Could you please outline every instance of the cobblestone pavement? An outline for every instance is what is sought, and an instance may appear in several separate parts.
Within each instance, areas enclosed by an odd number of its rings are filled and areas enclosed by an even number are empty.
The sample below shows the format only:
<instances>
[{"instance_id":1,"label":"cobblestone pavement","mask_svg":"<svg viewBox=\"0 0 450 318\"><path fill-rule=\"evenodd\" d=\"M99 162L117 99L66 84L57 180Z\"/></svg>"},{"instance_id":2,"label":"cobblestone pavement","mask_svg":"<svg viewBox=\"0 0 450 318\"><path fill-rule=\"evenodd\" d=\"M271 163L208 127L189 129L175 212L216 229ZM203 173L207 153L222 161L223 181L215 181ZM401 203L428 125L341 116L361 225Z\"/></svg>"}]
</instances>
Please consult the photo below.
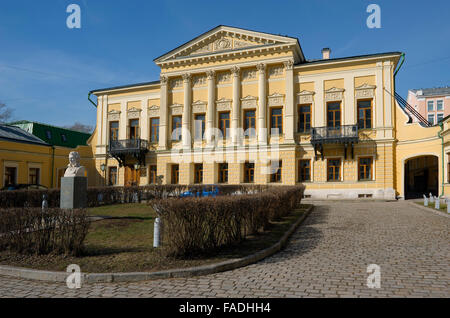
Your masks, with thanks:
<instances>
[{"instance_id":1,"label":"cobblestone pavement","mask_svg":"<svg viewBox=\"0 0 450 318\"><path fill-rule=\"evenodd\" d=\"M292 237L287 247L282 251L271 257L252 265L231 271L195 278L160 280L132 283L108 283L85 285L80 289L71 290L61 283L47 283L0 276L0 297L406 297L450 297L449 283L450 279L449 227L450 219L409 205L405 202L369 202L315 202L316 206L314 210ZM368 273L366 272L368 264L378 264L381 269L381 289L371 289L366 286Z\"/></svg>"}]
</instances>

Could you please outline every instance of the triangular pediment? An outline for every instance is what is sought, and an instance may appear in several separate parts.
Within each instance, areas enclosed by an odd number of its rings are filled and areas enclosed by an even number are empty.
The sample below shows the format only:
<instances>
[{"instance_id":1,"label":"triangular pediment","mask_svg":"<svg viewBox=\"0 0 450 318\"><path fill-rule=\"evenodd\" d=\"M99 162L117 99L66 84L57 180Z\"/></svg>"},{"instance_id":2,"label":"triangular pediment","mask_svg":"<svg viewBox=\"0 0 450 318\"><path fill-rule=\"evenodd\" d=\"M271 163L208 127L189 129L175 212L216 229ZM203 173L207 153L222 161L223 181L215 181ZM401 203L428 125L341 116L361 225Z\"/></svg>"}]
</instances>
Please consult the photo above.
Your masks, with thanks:
<instances>
[{"instance_id":1,"label":"triangular pediment","mask_svg":"<svg viewBox=\"0 0 450 318\"><path fill-rule=\"evenodd\" d=\"M298 41L296 38L246 30L227 26L219 26L205 33L154 60L157 64L174 60L193 58L206 55L214 55L227 52L249 50L264 47L270 47L280 45L298 45ZM304 57L302 55L300 59Z\"/></svg>"}]
</instances>

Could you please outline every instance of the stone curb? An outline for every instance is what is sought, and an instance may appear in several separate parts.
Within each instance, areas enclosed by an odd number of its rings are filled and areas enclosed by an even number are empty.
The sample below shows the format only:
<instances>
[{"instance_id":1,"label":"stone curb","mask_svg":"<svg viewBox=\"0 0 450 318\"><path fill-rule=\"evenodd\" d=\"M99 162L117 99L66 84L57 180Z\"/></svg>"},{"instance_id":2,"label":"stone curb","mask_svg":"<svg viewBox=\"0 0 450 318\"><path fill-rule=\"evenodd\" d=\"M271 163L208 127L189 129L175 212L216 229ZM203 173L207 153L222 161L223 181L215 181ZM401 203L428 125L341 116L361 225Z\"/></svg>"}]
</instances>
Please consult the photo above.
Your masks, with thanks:
<instances>
[{"instance_id":1,"label":"stone curb","mask_svg":"<svg viewBox=\"0 0 450 318\"><path fill-rule=\"evenodd\" d=\"M218 263L182 269L176 269L154 272L135 272L113 273L82 273L81 276L83 284L111 282L132 282L156 279L173 278L191 277L216 273L230 270L246 266L259 261L278 252L286 245L289 238L292 234L311 212L314 206L310 206L307 210L289 229L278 242L268 248L243 258L233 259ZM65 282L68 276L67 272L37 270L19 267L0 265L0 275L10 276L19 278L53 282Z\"/></svg>"},{"instance_id":2,"label":"stone curb","mask_svg":"<svg viewBox=\"0 0 450 318\"><path fill-rule=\"evenodd\" d=\"M425 211L434 213L441 216L445 217L450 218L450 214L444 213L446 212L437 211L436 209L423 206L414 202L410 201L407 201L408 204Z\"/></svg>"}]
</instances>

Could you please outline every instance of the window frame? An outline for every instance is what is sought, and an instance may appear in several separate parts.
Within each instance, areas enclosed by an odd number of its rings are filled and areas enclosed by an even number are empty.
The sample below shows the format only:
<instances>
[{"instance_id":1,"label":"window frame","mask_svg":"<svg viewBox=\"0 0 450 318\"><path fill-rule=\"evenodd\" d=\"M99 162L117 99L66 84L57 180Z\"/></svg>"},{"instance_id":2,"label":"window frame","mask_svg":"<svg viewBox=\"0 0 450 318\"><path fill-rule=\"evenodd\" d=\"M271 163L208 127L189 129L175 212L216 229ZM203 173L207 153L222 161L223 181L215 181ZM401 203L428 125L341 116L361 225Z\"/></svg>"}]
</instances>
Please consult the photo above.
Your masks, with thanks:
<instances>
[{"instance_id":1,"label":"window frame","mask_svg":"<svg viewBox=\"0 0 450 318\"><path fill-rule=\"evenodd\" d=\"M358 158L358 181L373 181L374 179L374 158L371 156L361 156L359 157ZM369 178L367 178L361 179L361 159L370 159L370 165L362 165L365 167L369 166L370 168L370 174ZM366 168L365 169L366 171Z\"/></svg>"},{"instance_id":2,"label":"window frame","mask_svg":"<svg viewBox=\"0 0 450 318\"><path fill-rule=\"evenodd\" d=\"M330 158L327 158L327 166L326 170L327 182L338 182L342 181L342 171L341 173L342 167L342 158L334 157ZM337 179L330 179L329 176L329 168L332 167L337 167L335 166L331 166L330 163L332 161L337 161L335 160L339 160L339 164L338 177ZM333 176L335 176L336 172L335 168L334 171Z\"/></svg>"},{"instance_id":3,"label":"window frame","mask_svg":"<svg viewBox=\"0 0 450 318\"><path fill-rule=\"evenodd\" d=\"M311 182L312 177L311 174L311 159L299 159L298 162L298 182ZM308 170L309 168L308 175L308 179L306 179L302 178L303 174L303 170L301 164L303 162L308 162Z\"/></svg>"},{"instance_id":4,"label":"window frame","mask_svg":"<svg viewBox=\"0 0 450 318\"><path fill-rule=\"evenodd\" d=\"M256 136L256 109L244 109L243 112L243 124L244 134L246 133L249 128L250 130L246 136L251 138ZM252 117L247 116L247 113L249 113L252 112L254 113L254 116ZM253 127L251 124L251 119L253 119ZM247 124L247 120L249 120L249 124Z\"/></svg>"},{"instance_id":5,"label":"window frame","mask_svg":"<svg viewBox=\"0 0 450 318\"><path fill-rule=\"evenodd\" d=\"M28 182L29 184L38 185L40 184L41 170L41 168L39 167L31 166L29 167L28 168ZM33 183L31 179L32 179L31 172L32 169L37 171L36 176L36 182Z\"/></svg>"},{"instance_id":6,"label":"window frame","mask_svg":"<svg viewBox=\"0 0 450 318\"><path fill-rule=\"evenodd\" d=\"M297 115L298 115L297 124L297 133L308 133L311 131L312 125L311 126L312 118L312 104L298 104ZM299 129L301 128L301 118L303 117L307 117L305 116L309 114L310 119L309 122L309 129L306 128L307 124L307 121L305 120L304 119L303 130ZM305 107L310 107L309 112L302 112L301 109Z\"/></svg>"},{"instance_id":7,"label":"window frame","mask_svg":"<svg viewBox=\"0 0 450 318\"><path fill-rule=\"evenodd\" d=\"M172 164L171 167L171 184L179 184L179 164Z\"/></svg>"},{"instance_id":8,"label":"window frame","mask_svg":"<svg viewBox=\"0 0 450 318\"><path fill-rule=\"evenodd\" d=\"M230 127L230 111L222 111L218 113L218 127L222 134L222 138L225 139L227 139L227 129L231 128ZM226 113L228 116L228 118L223 119L222 120L221 115L225 115ZM221 127L224 123L225 127ZM227 125L228 123L228 127L226 127ZM226 129L223 129L224 128Z\"/></svg>"},{"instance_id":9,"label":"window frame","mask_svg":"<svg viewBox=\"0 0 450 318\"><path fill-rule=\"evenodd\" d=\"M159 142L159 136L160 118L158 117L150 117L150 126L149 141L150 143L155 144ZM157 125L156 125L152 122L155 120L157 120ZM152 137L156 136L156 140L152 140L155 139Z\"/></svg>"},{"instance_id":10,"label":"window frame","mask_svg":"<svg viewBox=\"0 0 450 318\"><path fill-rule=\"evenodd\" d=\"M119 140L119 121L110 121L109 124L109 141L115 141ZM117 122L117 128L111 128L112 124L116 124ZM115 139L111 137L115 134L112 133L114 132L116 133L116 137Z\"/></svg>"},{"instance_id":11,"label":"window frame","mask_svg":"<svg viewBox=\"0 0 450 318\"><path fill-rule=\"evenodd\" d=\"M182 116L180 115L172 115L171 118L171 141L181 141L182 137L182 133L180 131L180 134L178 136L174 137L173 135L174 131L178 128L182 129ZM174 121L175 119L179 119L179 123L177 122L176 124ZM175 128L174 126L175 124Z\"/></svg>"},{"instance_id":12,"label":"window frame","mask_svg":"<svg viewBox=\"0 0 450 318\"><path fill-rule=\"evenodd\" d=\"M273 183L281 183L282 181L282 160L279 160L278 163L278 168L276 172L270 174L270 182Z\"/></svg>"},{"instance_id":13,"label":"window frame","mask_svg":"<svg viewBox=\"0 0 450 318\"><path fill-rule=\"evenodd\" d=\"M434 100L430 100L428 101L427 102L427 110L428 112L433 111L434 111ZM430 106L431 104L431 108L430 110Z\"/></svg>"},{"instance_id":14,"label":"window frame","mask_svg":"<svg viewBox=\"0 0 450 318\"><path fill-rule=\"evenodd\" d=\"M357 119L358 129L372 129L373 127L373 99L371 98L369 99L358 99L357 102ZM364 117L363 119L364 127L362 127L360 126L360 122L359 111L361 107L360 108L359 102L366 102L368 101L370 102L370 106L369 107L365 107L363 108L368 108L370 111L370 127L366 127L366 122L367 120L366 116L366 112L364 112Z\"/></svg>"},{"instance_id":15,"label":"window frame","mask_svg":"<svg viewBox=\"0 0 450 318\"><path fill-rule=\"evenodd\" d=\"M432 114L427 114L427 120L431 125L435 125L435 115L434 113ZM432 119L430 122L430 117L432 117Z\"/></svg>"},{"instance_id":16,"label":"window frame","mask_svg":"<svg viewBox=\"0 0 450 318\"><path fill-rule=\"evenodd\" d=\"M440 100L436 100L436 111L444 111L444 100L442 99L438 99ZM439 101L441 105L441 109L439 109Z\"/></svg>"},{"instance_id":17,"label":"window frame","mask_svg":"<svg viewBox=\"0 0 450 318\"><path fill-rule=\"evenodd\" d=\"M228 172L229 174L229 170L228 163L219 163L218 166L218 183L224 184L228 183L229 177Z\"/></svg>"},{"instance_id":18,"label":"window frame","mask_svg":"<svg viewBox=\"0 0 450 318\"><path fill-rule=\"evenodd\" d=\"M194 115L194 140L197 141L201 141L205 139L206 123L206 114L204 113L197 113L195 114ZM203 120L201 120L201 136L197 136L197 117L199 116L203 116Z\"/></svg>"},{"instance_id":19,"label":"window frame","mask_svg":"<svg viewBox=\"0 0 450 318\"><path fill-rule=\"evenodd\" d=\"M255 183L255 163L253 162L248 161L244 163L244 183ZM251 165L253 167L248 167Z\"/></svg>"},{"instance_id":20,"label":"window frame","mask_svg":"<svg viewBox=\"0 0 450 318\"><path fill-rule=\"evenodd\" d=\"M108 169L108 184L109 186L113 186L117 185L118 179L118 170L117 166L109 166ZM116 176L115 177L115 179L114 183L110 182L112 181L111 179L112 175ZM114 170L116 171L113 173L112 172Z\"/></svg>"},{"instance_id":21,"label":"window frame","mask_svg":"<svg viewBox=\"0 0 450 318\"><path fill-rule=\"evenodd\" d=\"M129 119L128 124L128 139L132 140L136 140L140 138L140 123L139 119L135 118L131 119ZM136 123L137 121L137 125L132 125L132 123ZM133 137L132 135L132 128L134 132L134 133Z\"/></svg>"},{"instance_id":22,"label":"window frame","mask_svg":"<svg viewBox=\"0 0 450 318\"><path fill-rule=\"evenodd\" d=\"M157 165L153 165L155 164L149 166L149 184L157 184ZM155 169L152 168L154 167Z\"/></svg>"},{"instance_id":23,"label":"window frame","mask_svg":"<svg viewBox=\"0 0 450 318\"><path fill-rule=\"evenodd\" d=\"M330 101L326 103L326 127L334 128L341 127L342 125L342 101ZM329 111L330 113L329 106L332 104L339 104L339 110L331 110L332 113L333 111L333 126L330 126L328 125L329 121L328 117ZM339 126L335 126L337 121L334 114L338 111L339 111Z\"/></svg>"},{"instance_id":24,"label":"window frame","mask_svg":"<svg viewBox=\"0 0 450 318\"><path fill-rule=\"evenodd\" d=\"M194 184L202 184L203 182L204 169L203 168L203 163L195 163L194 166Z\"/></svg>"}]
</instances>

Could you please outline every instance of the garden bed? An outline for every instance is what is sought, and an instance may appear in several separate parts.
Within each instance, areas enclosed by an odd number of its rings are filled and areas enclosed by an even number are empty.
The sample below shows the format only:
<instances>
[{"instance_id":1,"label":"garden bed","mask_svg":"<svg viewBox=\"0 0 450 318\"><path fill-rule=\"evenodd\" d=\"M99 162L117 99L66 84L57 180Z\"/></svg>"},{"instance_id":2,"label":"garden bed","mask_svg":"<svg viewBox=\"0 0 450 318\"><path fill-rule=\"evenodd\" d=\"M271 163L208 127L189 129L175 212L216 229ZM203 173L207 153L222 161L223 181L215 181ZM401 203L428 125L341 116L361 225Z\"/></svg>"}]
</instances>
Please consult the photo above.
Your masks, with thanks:
<instances>
[{"instance_id":1,"label":"garden bed","mask_svg":"<svg viewBox=\"0 0 450 318\"><path fill-rule=\"evenodd\" d=\"M245 240L234 246L221 247L212 254L181 259L167 256L162 249L156 249L152 248L153 240L153 224L156 214L148 205L136 203L96 207L89 209L89 215L102 216L108 216L109 218L98 221L92 223L85 241L85 252L81 257L57 255L24 255L7 251L0 252L0 264L38 269L65 271L67 266L71 264L78 264L83 272L130 272L143 271L150 272L178 268L184 268L215 263L250 255L271 246L279 240L295 221L305 213L309 206L304 204L287 215L275 221L270 221L269 225L265 230L253 235L246 236Z\"/></svg>"}]
</instances>

